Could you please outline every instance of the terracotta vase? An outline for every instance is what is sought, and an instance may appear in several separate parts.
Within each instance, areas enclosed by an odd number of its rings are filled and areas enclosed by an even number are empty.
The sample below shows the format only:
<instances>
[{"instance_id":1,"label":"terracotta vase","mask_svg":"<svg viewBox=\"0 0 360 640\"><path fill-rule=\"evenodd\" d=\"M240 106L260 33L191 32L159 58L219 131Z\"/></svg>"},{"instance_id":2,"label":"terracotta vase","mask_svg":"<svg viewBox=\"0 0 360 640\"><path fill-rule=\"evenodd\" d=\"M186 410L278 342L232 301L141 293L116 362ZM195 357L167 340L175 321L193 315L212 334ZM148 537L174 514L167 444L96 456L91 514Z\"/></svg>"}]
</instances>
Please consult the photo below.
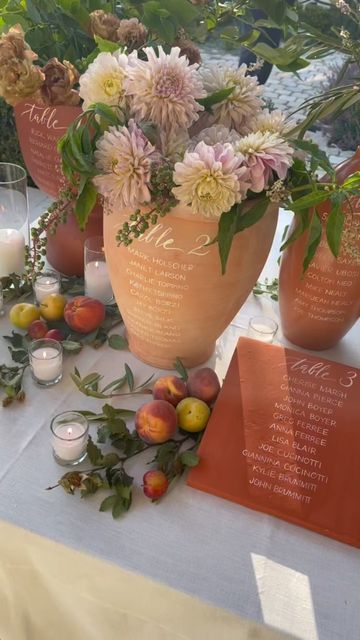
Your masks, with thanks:
<instances>
[{"instance_id":1,"label":"terracotta vase","mask_svg":"<svg viewBox=\"0 0 360 640\"><path fill-rule=\"evenodd\" d=\"M226 274L222 276L217 244L206 246L217 234L218 226L217 221L194 215L186 208L177 207L169 214L128 247L117 246L116 233L128 218L131 211L118 212L114 211L104 214L104 236L106 257L114 293L126 327L130 350L144 362L160 368L172 368L176 357L180 357L186 367L191 367L203 363L212 355L216 341L247 298L260 273L268 255L276 228L278 209L276 205L271 205L262 219L255 225L235 236L227 267Z\"/></svg>"},{"instance_id":2,"label":"terracotta vase","mask_svg":"<svg viewBox=\"0 0 360 640\"><path fill-rule=\"evenodd\" d=\"M308 349L323 350L332 347L347 333L360 316L360 194L351 198L352 214L348 205L344 206L345 218L344 233L340 253L337 259L332 254L327 244L325 227L330 208L328 201L317 207L324 226L322 239L314 258L304 275L302 266L308 234L304 234L286 249L282 257L279 278L279 300L282 330L286 338L295 344ZM360 169L360 148L354 156L337 167L336 175L339 185L348 176ZM295 217L288 233L288 237L293 231L297 222Z\"/></svg>"},{"instance_id":3,"label":"terracotta vase","mask_svg":"<svg viewBox=\"0 0 360 640\"><path fill-rule=\"evenodd\" d=\"M62 182L60 157L57 151L57 142L64 134L69 126L81 112L81 108L67 105L51 106L43 106L29 98L22 101L16 105L14 109L16 126L21 150L27 170L36 185L49 196L56 197Z\"/></svg>"},{"instance_id":4,"label":"terracotta vase","mask_svg":"<svg viewBox=\"0 0 360 640\"><path fill-rule=\"evenodd\" d=\"M84 231L80 230L74 215L70 215L65 223L62 223L58 226L54 235L47 234L46 258L50 265L59 272L65 275L71 276L75 275L81 277L84 275L84 243L87 238L95 236L101 236L103 233L103 206L98 204L94 209L89 218L88 222Z\"/></svg>"}]
</instances>

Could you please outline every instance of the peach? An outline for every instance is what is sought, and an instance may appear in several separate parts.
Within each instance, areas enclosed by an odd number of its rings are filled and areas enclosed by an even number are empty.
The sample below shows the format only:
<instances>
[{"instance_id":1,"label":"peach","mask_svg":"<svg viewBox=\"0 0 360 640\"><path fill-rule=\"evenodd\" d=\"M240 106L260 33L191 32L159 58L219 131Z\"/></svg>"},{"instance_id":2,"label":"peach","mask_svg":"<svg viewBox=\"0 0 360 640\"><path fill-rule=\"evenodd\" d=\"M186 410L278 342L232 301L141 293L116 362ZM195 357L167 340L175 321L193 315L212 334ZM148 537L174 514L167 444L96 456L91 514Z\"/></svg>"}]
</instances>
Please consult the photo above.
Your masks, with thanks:
<instances>
[{"instance_id":1,"label":"peach","mask_svg":"<svg viewBox=\"0 0 360 640\"><path fill-rule=\"evenodd\" d=\"M85 296L76 296L66 304L64 311L64 317L66 322L72 330L82 333L89 333L99 327L105 318L105 306L98 300Z\"/></svg>"},{"instance_id":2,"label":"peach","mask_svg":"<svg viewBox=\"0 0 360 640\"><path fill-rule=\"evenodd\" d=\"M28 330L28 335L33 339L40 339L44 337L48 331L48 328L47 323L41 320L35 320L29 325Z\"/></svg>"},{"instance_id":3,"label":"peach","mask_svg":"<svg viewBox=\"0 0 360 640\"><path fill-rule=\"evenodd\" d=\"M190 396L193 396L204 401L209 405L212 405L215 401L220 390L220 382L214 370L208 367L204 367L190 373L187 381L188 391Z\"/></svg>"},{"instance_id":4,"label":"peach","mask_svg":"<svg viewBox=\"0 0 360 640\"><path fill-rule=\"evenodd\" d=\"M153 389L153 395L154 399L161 399L171 403L175 408L178 403L188 395L186 383L179 377L175 376L163 376L156 380Z\"/></svg>"},{"instance_id":5,"label":"peach","mask_svg":"<svg viewBox=\"0 0 360 640\"><path fill-rule=\"evenodd\" d=\"M167 478L164 472L160 470L150 470L144 474L143 479L143 491L145 496L153 500L157 500L166 493L169 483Z\"/></svg>"},{"instance_id":6,"label":"peach","mask_svg":"<svg viewBox=\"0 0 360 640\"><path fill-rule=\"evenodd\" d=\"M64 339L64 332L59 329L51 329L45 334L45 338L50 338L59 341L63 341Z\"/></svg>"},{"instance_id":7,"label":"peach","mask_svg":"<svg viewBox=\"0 0 360 640\"><path fill-rule=\"evenodd\" d=\"M158 444L168 441L174 434L177 427L177 416L175 408L168 401L157 399L149 402L141 406L136 413L135 418L135 427L138 434L143 440L149 444Z\"/></svg>"}]
</instances>

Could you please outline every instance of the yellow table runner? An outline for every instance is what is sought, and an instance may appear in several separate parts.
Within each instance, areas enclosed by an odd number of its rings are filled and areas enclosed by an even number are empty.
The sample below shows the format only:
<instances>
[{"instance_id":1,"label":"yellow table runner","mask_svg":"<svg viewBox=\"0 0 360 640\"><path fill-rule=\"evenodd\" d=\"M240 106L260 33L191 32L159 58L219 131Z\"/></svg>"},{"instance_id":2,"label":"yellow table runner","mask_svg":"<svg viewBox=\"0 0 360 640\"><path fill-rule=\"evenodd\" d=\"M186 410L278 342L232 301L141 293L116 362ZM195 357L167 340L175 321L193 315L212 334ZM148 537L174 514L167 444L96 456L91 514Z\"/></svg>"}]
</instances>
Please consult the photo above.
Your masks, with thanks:
<instances>
[{"instance_id":1,"label":"yellow table runner","mask_svg":"<svg viewBox=\"0 0 360 640\"><path fill-rule=\"evenodd\" d=\"M126 571L98 559L74 550L4 522L0 522L1 559L0 564L0 640L202 640L278 640L285 636L260 625L256 624L137 574Z\"/></svg>"}]
</instances>

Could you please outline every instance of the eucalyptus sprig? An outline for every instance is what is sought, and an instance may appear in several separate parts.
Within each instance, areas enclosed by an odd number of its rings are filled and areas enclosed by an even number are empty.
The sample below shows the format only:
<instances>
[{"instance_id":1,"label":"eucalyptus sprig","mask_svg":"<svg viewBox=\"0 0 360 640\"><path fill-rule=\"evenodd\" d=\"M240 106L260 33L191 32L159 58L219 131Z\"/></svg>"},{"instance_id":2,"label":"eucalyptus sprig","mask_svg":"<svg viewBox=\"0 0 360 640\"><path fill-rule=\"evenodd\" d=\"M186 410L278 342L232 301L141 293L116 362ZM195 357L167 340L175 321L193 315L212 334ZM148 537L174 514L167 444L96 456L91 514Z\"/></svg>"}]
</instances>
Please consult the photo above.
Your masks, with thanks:
<instances>
[{"instance_id":1,"label":"eucalyptus sprig","mask_svg":"<svg viewBox=\"0 0 360 640\"><path fill-rule=\"evenodd\" d=\"M257 281L253 289L253 294L257 296L265 294L269 295L271 299L277 301L278 299L278 293L279 283L278 278L274 278L271 282L267 279L269 278L265 278L264 282Z\"/></svg>"},{"instance_id":2,"label":"eucalyptus sprig","mask_svg":"<svg viewBox=\"0 0 360 640\"><path fill-rule=\"evenodd\" d=\"M81 411L90 422L98 423L97 438L98 443L110 445L117 451L104 452L94 442L90 436L86 448L91 467L82 471L72 471L64 474L55 485L48 487L48 491L60 486L68 493L74 495L77 490L82 498L92 495L101 489L111 491L102 501L98 510L102 512L111 510L113 518L117 518L131 508L134 477L129 475L125 469L125 465L131 458L155 449L155 454L147 463L165 474L169 482L169 488L178 480L187 468L197 466L200 457L194 452L201 440L202 434L191 434L172 439L162 444L147 444L139 436L136 431L130 431L126 424L125 419L133 416L134 412L122 409L117 409L105 403L100 414L87 411ZM190 446L184 449L185 444L189 442Z\"/></svg>"}]
</instances>

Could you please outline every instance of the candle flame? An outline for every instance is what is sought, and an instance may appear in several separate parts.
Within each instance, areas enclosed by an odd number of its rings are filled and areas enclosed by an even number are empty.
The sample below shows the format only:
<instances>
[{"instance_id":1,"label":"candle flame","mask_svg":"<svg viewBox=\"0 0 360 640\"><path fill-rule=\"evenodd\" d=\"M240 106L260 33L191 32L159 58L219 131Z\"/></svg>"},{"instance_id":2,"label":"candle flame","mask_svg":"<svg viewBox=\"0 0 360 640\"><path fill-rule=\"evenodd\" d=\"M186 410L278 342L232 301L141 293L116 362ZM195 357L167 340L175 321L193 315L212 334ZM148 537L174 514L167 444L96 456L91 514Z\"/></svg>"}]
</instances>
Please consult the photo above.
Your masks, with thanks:
<instances>
[{"instance_id":1,"label":"candle flame","mask_svg":"<svg viewBox=\"0 0 360 640\"><path fill-rule=\"evenodd\" d=\"M73 431L71 427L70 426L67 430L67 433L69 436L72 435Z\"/></svg>"},{"instance_id":2,"label":"candle flame","mask_svg":"<svg viewBox=\"0 0 360 640\"><path fill-rule=\"evenodd\" d=\"M44 350L42 353L42 358L45 359L47 358L47 352Z\"/></svg>"},{"instance_id":3,"label":"candle flame","mask_svg":"<svg viewBox=\"0 0 360 640\"><path fill-rule=\"evenodd\" d=\"M99 268L99 262L97 261L95 261L95 268Z\"/></svg>"}]
</instances>

